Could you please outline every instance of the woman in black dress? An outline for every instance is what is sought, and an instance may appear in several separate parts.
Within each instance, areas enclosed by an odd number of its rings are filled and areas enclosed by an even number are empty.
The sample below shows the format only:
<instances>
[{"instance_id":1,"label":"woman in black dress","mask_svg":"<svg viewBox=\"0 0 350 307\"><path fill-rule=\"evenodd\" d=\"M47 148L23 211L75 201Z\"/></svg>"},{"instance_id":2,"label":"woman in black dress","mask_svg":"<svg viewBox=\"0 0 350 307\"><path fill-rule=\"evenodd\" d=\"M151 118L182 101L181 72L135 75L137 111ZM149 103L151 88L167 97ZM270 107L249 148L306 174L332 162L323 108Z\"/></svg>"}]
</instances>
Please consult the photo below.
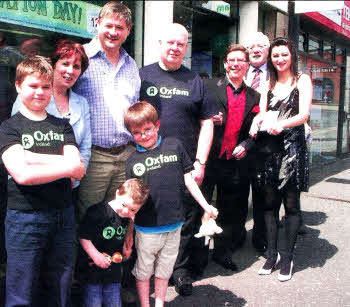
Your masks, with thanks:
<instances>
[{"instance_id":1,"label":"woman in black dress","mask_svg":"<svg viewBox=\"0 0 350 307\"><path fill-rule=\"evenodd\" d=\"M259 121L254 122L251 131L251 135L256 135L256 131L259 131L257 137L257 147L260 153L257 174L257 180L264 192L265 198L264 207L268 246L267 253L268 257L263 267L259 271L260 275L269 275L280 261L280 271L277 278L281 281L285 281L291 279L293 267L293 252L301 219L300 204L300 192L308 190L308 150L306 145L304 125L308 120L311 107L312 95L312 83L310 77L305 74L297 74L297 55L293 45L287 38L277 38L271 43L268 60L268 66L270 73L270 89L267 94L267 102L259 104L266 110L261 116ZM281 246L277 246L278 235L279 211L282 201L285 209L286 220L284 228L285 232Z\"/></svg>"}]
</instances>

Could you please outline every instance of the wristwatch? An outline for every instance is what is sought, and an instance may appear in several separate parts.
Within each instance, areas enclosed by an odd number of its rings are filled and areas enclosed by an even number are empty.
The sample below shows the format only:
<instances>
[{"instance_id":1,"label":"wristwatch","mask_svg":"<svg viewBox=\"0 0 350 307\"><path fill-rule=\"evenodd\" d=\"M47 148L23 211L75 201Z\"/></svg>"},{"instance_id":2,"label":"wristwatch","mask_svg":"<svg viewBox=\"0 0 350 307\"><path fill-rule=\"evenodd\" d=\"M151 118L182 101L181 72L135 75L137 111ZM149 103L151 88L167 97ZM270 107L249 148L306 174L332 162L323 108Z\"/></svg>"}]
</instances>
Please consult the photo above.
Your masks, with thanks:
<instances>
[{"instance_id":1,"label":"wristwatch","mask_svg":"<svg viewBox=\"0 0 350 307\"><path fill-rule=\"evenodd\" d=\"M206 161L202 160L198 158L196 158L196 160L194 161L196 161L201 165L206 165Z\"/></svg>"}]
</instances>

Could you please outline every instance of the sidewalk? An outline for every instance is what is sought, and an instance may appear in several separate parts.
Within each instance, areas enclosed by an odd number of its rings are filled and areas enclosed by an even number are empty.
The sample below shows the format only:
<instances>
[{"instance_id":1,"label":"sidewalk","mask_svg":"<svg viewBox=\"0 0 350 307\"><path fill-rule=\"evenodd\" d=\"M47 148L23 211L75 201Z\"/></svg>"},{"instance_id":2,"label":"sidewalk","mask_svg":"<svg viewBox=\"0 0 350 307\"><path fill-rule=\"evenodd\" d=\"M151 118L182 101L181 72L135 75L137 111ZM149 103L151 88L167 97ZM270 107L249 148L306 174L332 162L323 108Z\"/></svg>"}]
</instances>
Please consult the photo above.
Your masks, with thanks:
<instances>
[{"instance_id":1,"label":"sidewalk","mask_svg":"<svg viewBox=\"0 0 350 307\"><path fill-rule=\"evenodd\" d=\"M295 254L294 274L292 280L284 283L279 282L277 278L278 271L273 272L271 276L259 276L257 272L264 262L264 258L256 253L251 244L251 236L252 220L247 221L248 238L243 248L232 257L239 268L239 272L229 272L217 265L211 261L202 278L194 283L193 295L189 297L179 297L172 286L168 291L166 306L216 306L337 306L350 306L350 267L348 259L350 259L350 228L349 224L350 210L350 159L336 160L336 162L311 172L311 187L309 193L302 193L302 207L304 221L308 229L308 233L298 238Z\"/></svg>"},{"instance_id":2,"label":"sidewalk","mask_svg":"<svg viewBox=\"0 0 350 307\"><path fill-rule=\"evenodd\" d=\"M200 280L195 281L192 297L180 297L171 286L168 290L165 305L169 307L174 306L186 307L257 306L315 306L319 307L340 306L350 306L350 228L349 224L350 212L350 159L338 160L333 163L311 171L311 185L309 193L302 193L302 207L304 221L308 229L308 233L298 238L295 254L294 276L290 281L283 283L279 282L277 278L278 271L273 272L270 276L259 276L257 272L264 262L264 258L256 253L251 244L251 231L253 222L250 218L246 225L248 232L247 240L242 249L232 256L239 268L238 272L227 271L210 260L209 264ZM0 292L0 307L3 299L4 294ZM154 305L153 298L150 305Z\"/></svg>"}]
</instances>

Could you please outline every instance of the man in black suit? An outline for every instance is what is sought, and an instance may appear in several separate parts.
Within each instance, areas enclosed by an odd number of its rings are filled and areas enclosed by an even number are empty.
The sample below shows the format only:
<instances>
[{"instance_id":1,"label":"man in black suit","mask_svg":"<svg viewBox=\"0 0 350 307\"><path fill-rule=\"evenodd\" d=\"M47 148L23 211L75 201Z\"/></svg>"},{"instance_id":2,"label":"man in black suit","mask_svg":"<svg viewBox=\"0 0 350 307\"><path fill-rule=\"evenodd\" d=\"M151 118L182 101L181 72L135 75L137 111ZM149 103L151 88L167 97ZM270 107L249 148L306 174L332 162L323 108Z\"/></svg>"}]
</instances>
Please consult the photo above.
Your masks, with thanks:
<instances>
[{"instance_id":1,"label":"man in black suit","mask_svg":"<svg viewBox=\"0 0 350 307\"><path fill-rule=\"evenodd\" d=\"M217 198L216 205L220 213L216 222L224 229L223 233L214 237L214 247L213 260L228 269L236 270L236 266L232 261L232 253L244 244L247 232L245 226L248 210L250 164L248 151L254 146L254 140L249 135L249 131L253 118L259 113L259 106L260 94L244 84L243 80L249 66L248 60L249 56L247 50L241 45L233 44L228 47L224 61L226 76L221 79L208 80L208 90L216 102L220 112L213 117L215 128L212 148L208 160L206 173L203 184L204 193L208 200L212 199L213 189L217 186Z\"/></svg>"}]
</instances>

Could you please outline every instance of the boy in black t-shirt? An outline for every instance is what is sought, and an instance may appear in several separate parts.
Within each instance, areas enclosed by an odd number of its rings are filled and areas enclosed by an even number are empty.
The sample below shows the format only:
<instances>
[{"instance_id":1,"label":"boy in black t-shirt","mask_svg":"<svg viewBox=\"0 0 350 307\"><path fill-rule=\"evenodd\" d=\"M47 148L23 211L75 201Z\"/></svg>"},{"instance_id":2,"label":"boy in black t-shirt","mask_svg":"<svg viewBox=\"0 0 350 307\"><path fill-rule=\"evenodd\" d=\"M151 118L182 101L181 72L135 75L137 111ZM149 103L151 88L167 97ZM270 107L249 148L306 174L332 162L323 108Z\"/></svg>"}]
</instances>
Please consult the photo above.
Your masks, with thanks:
<instances>
[{"instance_id":1,"label":"boy in black t-shirt","mask_svg":"<svg viewBox=\"0 0 350 307\"><path fill-rule=\"evenodd\" d=\"M79 234L79 238L81 245L84 250L78 260L78 270L80 277L87 281L83 303L84 307L95 306L121 306L120 291L121 269L121 263L123 259L128 259L130 255L133 242L133 223L129 221L134 219L136 214L147 199L149 194L149 190L141 180L135 179L129 179L119 187L116 193L116 198L112 201L99 203L90 207L87 211L80 226Z\"/></svg>"},{"instance_id":2,"label":"boy in black t-shirt","mask_svg":"<svg viewBox=\"0 0 350 307\"><path fill-rule=\"evenodd\" d=\"M0 128L0 155L7 170L14 180L18 191L15 202L9 202L6 219L6 248L8 256L6 279L6 307L15 306L39 306L38 297L39 280L43 280L47 286L47 296L44 306L69 306L75 239L75 220L72 202L71 178L80 180L85 175L85 167L81 160L72 128L67 121L56 118L46 113L45 107L49 104L51 97L53 74L52 68L45 58L39 56L23 59L17 67L15 85L22 102L21 111L11 118L3 122Z\"/></svg>"},{"instance_id":3,"label":"boy in black t-shirt","mask_svg":"<svg viewBox=\"0 0 350 307\"><path fill-rule=\"evenodd\" d=\"M180 232L184 221L183 204L184 192L186 187L205 211L204 219L215 218L218 213L216 209L208 204L191 174L193 164L181 142L174 138L167 138L163 139L157 134L160 126L157 112L153 106L146 102L139 102L128 109L124 119L125 125L133 136L137 145L137 151L130 156L127 162L126 173L127 178L138 178L144 181L150 189L150 196L135 218L135 226L136 232L135 245L138 257L132 273L135 275L139 297L142 306L149 306L149 285L151 276L155 274L155 294L156 306L163 306L169 279L173 271L180 243Z\"/></svg>"}]
</instances>

